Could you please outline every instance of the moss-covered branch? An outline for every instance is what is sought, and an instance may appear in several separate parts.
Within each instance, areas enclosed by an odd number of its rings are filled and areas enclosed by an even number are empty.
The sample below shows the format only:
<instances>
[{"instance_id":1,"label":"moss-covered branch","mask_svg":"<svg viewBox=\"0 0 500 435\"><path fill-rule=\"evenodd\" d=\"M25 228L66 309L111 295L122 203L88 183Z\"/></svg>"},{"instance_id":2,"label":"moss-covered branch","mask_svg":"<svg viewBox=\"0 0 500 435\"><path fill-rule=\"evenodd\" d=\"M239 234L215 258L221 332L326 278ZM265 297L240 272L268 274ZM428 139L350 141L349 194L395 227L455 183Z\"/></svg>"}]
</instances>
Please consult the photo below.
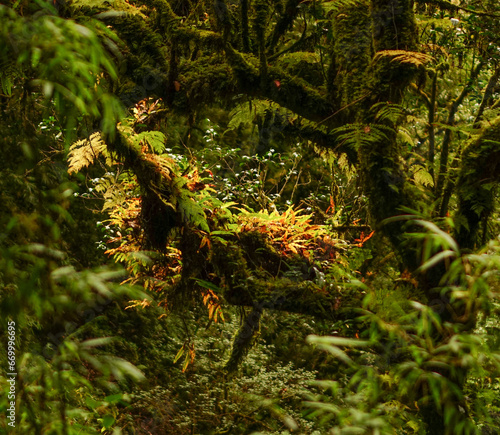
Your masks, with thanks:
<instances>
[{"instance_id":1,"label":"moss-covered branch","mask_svg":"<svg viewBox=\"0 0 500 435\"><path fill-rule=\"evenodd\" d=\"M269 99L312 121L323 121L336 111L333 105L319 90L309 85L304 80L286 73L280 68L268 67L267 72L267 79L263 83L257 67L257 61L253 56L241 54L231 47L227 47L226 51L229 62L232 68L239 87L239 92L250 96Z\"/></svg>"},{"instance_id":2,"label":"moss-covered branch","mask_svg":"<svg viewBox=\"0 0 500 435\"><path fill-rule=\"evenodd\" d=\"M137 149L117 130L113 137L109 136L104 138L109 151L117 156L119 160L123 163L125 169L132 171L135 175L143 191L141 206L141 219L145 234L145 239L144 244L146 248L152 248L162 251L165 249L167 237L170 232L176 225L178 220L176 211L166 205L165 199L170 198L171 194L169 188L154 162L143 157L142 153Z\"/></svg>"}]
</instances>

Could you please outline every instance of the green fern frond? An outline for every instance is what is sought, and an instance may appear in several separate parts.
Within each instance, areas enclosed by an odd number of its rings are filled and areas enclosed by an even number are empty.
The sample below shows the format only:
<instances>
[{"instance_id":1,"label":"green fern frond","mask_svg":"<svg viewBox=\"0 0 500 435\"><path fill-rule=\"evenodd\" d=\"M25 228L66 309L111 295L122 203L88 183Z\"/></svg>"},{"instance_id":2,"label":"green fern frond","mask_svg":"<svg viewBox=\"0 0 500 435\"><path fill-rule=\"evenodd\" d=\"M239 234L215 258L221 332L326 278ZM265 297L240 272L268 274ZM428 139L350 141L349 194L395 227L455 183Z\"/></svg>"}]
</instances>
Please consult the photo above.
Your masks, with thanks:
<instances>
[{"instance_id":1,"label":"green fern frond","mask_svg":"<svg viewBox=\"0 0 500 435\"><path fill-rule=\"evenodd\" d=\"M388 103L386 102L382 102L374 105L370 108L370 111L373 115L376 123L388 124L393 125L401 123L406 117L405 109L401 105Z\"/></svg>"},{"instance_id":2,"label":"green fern frond","mask_svg":"<svg viewBox=\"0 0 500 435\"><path fill-rule=\"evenodd\" d=\"M0 63L0 89L3 94L9 96L11 95L13 84L15 79L18 75L18 73L13 62L9 61L5 61L7 62Z\"/></svg>"},{"instance_id":3,"label":"green fern frond","mask_svg":"<svg viewBox=\"0 0 500 435\"><path fill-rule=\"evenodd\" d=\"M383 125L375 124L366 125L366 124L355 123L346 125L332 131L337 135L339 142L345 145L349 146L355 150L357 150L361 147L367 147L375 145L380 142L388 140L388 133L394 131L389 127Z\"/></svg>"},{"instance_id":4,"label":"green fern frond","mask_svg":"<svg viewBox=\"0 0 500 435\"><path fill-rule=\"evenodd\" d=\"M273 103L268 100L254 100L247 102L243 103L235 107L230 113L230 120L228 124L228 130L233 130L237 128L242 124L248 124L253 122L259 115L263 115L266 111L273 107Z\"/></svg>"},{"instance_id":5,"label":"green fern frond","mask_svg":"<svg viewBox=\"0 0 500 435\"><path fill-rule=\"evenodd\" d=\"M346 10L354 8L360 5L361 1L359 0L329 0L331 1L321 2L321 6L325 12L329 13L330 12L336 13L342 10Z\"/></svg>"},{"instance_id":6,"label":"green fern frond","mask_svg":"<svg viewBox=\"0 0 500 435\"><path fill-rule=\"evenodd\" d=\"M87 167L95 161L99 156L101 154L106 151L106 145L103 141L100 132L95 132L87 138L78 141L71 145L69 154L68 155L68 162L69 166L68 171L69 174L79 172L82 168Z\"/></svg>"},{"instance_id":7,"label":"green fern frond","mask_svg":"<svg viewBox=\"0 0 500 435\"><path fill-rule=\"evenodd\" d=\"M197 227L204 231L209 232L210 230L208 226L207 219L204 211L202 207L194 198L189 195L185 194L181 194L177 199L177 210L179 211L184 222L188 223Z\"/></svg>"},{"instance_id":8,"label":"green fern frond","mask_svg":"<svg viewBox=\"0 0 500 435\"><path fill-rule=\"evenodd\" d=\"M421 167L420 168L416 170L413 176L416 185L419 186L425 186L434 187L434 181L432 176L425 168Z\"/></svg>"},{"instance_id":9,"label":"green fern frond","mask_svg":"<svg viewBox=\"0 0 500 435\"><path fill-rule=\"evenodd\" d=\"M149 146L151 150L157 154L161 154L165 149L166 136L162 132L156 131L148 131L137 134L133 138L134 144L139 144L142 142L146 142Z\"/></svg>"}]
</instances>

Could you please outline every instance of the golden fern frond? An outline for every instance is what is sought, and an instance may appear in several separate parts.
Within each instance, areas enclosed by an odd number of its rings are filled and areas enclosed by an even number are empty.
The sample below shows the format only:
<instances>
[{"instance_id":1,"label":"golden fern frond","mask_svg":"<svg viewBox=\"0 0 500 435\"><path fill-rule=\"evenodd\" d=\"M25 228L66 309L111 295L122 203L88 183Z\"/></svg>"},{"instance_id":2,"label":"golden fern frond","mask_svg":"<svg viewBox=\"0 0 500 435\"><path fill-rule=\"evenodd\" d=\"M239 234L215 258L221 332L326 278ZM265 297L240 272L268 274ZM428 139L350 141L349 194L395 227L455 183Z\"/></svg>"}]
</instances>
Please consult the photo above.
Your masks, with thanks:
<instances>
[{"instance_id":1,"label":"golden fern frond","mask_svg":"<svg viewBox=\"0 0 500 435\"><path fill-rule=\"evenodd\" d=\"M160 156L155 154L149 153L144 153L143 158L147 161L153 164L156 172L161 174L164 178L170 181L174 178L177 166L174 160L168 157L164 156Z\"/></svg>"},{"instance_id":2,"label":"golden fern frond","mask_svg":"<svg viewBox=\"0 0 500 435\"><path fill-rule=\"evenodd\" d=\"M384 50L376 53L374 60L376 62L382 58L390 58L392 62L397 62L403 64L412 64L418 67L422 66L431 61L433 57L427 54L423 53L410 51L400 50Z\"/></svg>"},{"instance_id":3,"label":"golden fern frond","mask_svg":"<svg viewBox=\"0 0 500 435\"><path fill-rule=\"evenodd\" d=\"M95 161L101 153L105 151L106 145L102 140L101 133L97 132L89 136L88 138L78 141L71 145L69 154L68 155L68 162L69 166L68 171L69 174L79 172L82 168L87 167Z\"/></svg>"}]
</instances>

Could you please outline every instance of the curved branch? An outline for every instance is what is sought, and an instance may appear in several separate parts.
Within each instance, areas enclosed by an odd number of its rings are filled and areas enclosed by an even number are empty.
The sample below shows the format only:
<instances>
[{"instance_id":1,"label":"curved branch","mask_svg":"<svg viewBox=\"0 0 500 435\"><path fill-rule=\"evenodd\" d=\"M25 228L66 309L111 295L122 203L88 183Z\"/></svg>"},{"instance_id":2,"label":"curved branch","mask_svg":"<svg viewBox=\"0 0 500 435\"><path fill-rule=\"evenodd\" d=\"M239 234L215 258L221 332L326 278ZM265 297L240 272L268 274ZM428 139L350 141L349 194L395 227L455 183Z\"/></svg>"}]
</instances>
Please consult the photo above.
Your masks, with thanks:
<instances>
[{"instance_id":1,"label":"curved branch","mask_svg":"<svg viewBox=\"0 0 500 435\"><path fill-rule=\"evenodd\" d=\"M444 185L446 173L447 173L449 152L449 147L451 143L452 135L452 128L446 128L441 148L440 163L439 171L437 179L435 193L437 197L441 196ZM452 103L446 124L451 127L455 124L455 117L459 107L463 102L465 98L470 92L473 84L479 75L485 63L482 59L473 70L467 83L462 90L460 94Z\"/></svg>"}]
</instances>

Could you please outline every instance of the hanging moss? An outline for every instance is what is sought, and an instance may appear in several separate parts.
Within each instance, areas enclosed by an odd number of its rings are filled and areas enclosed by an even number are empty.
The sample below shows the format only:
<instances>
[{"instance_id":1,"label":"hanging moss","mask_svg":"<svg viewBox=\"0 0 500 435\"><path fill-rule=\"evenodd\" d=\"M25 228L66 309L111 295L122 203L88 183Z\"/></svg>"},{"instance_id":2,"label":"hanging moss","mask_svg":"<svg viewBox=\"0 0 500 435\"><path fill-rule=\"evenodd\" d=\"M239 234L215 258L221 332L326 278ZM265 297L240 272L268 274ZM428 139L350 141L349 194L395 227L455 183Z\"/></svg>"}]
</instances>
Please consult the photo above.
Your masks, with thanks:
<instances>
[{"instance_id":1,"label":"hanging moss","mask_svg":"<svg viewBox=\"0 0 500 435\"><path fill-rule=\"evenodd\" d=\"M249 29L248 22L249 4L249 0L242 0L240 3L240 8L241 30L241 47L243 52L250 52L250 46Z\"/></svg>"},{"instance_id":2,"label":"hanging moss","mask_svg":"<svg viewBox=\"0 0 500 435\"><path fill-rule=\"evenodd\" d=\"M243 320L241 325L234 338L231 351L230 356L224 366L225 371L230 374L236 371L239 365L243 360L253 345L258 339L260 327L260 321L263 310L260 306L255 306L247 316Z\"/></svg>"},{"instance_id":3,"label":"hanging moss","mask_svg":"<svg viewBox=\"0 0 500 435\"><path fill-rule=\"evenodd\" d=\"M153 248L161 251L165 250L168 235L173 228L177 225L178 219L177 212L165 204L160 195L164 198L169 198L171 194L168 186L164 181L156 166L144 158L137 149L133 147L121 133L116 132L114 137L109 136L105 137L105 141L110 152L114 152L124 164L124 169L133 171L143 191L141 210L141 218L145 236L144 244L147 249Z\"/></svg>"},{"instance_id":4,"label":"hanging moss","mask_svg":"<svg viewBox=\"0 0 500 435\"><path fill-rule=\"evenodd\" d=\"M268 69L265 43L268 14L268 9L269 11L267 0L254 0L254 7L255 11L253 23L253 31L255 32L260 61L259 68L261 87L264 88L267 86L267 67Z\"/></svg>"}]
</instances>

